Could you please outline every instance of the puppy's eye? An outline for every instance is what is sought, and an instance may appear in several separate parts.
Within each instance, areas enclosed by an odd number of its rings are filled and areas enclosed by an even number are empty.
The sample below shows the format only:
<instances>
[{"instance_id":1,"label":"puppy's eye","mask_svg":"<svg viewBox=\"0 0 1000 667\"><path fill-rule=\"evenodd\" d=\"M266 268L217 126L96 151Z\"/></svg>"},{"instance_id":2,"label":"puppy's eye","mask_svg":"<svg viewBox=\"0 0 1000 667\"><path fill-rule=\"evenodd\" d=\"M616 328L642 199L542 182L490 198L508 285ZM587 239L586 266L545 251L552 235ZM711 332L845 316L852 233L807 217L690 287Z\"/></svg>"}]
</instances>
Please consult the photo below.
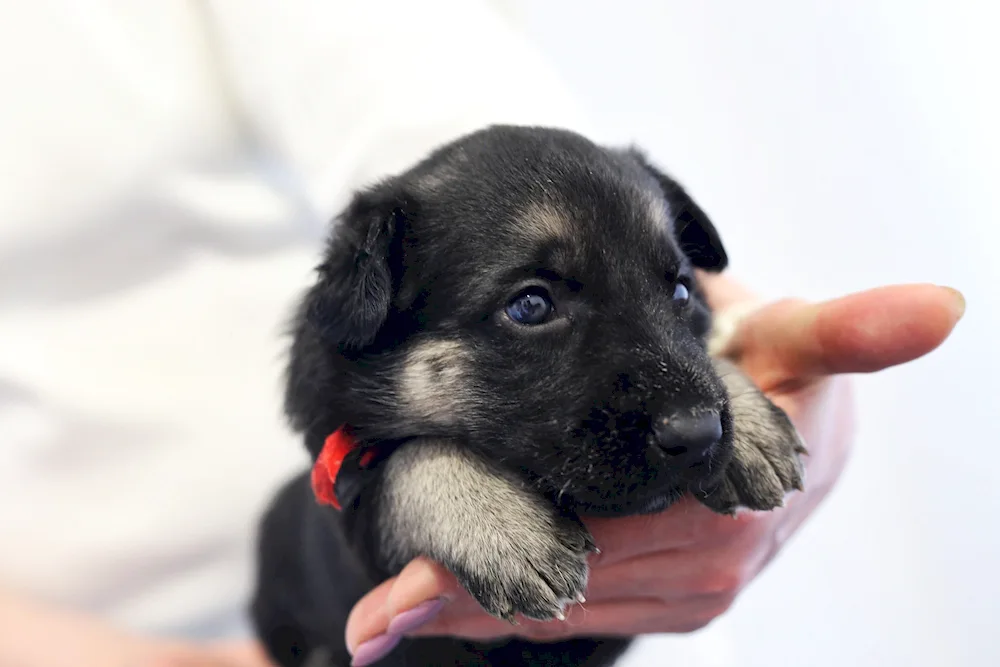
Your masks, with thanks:
<instances>
[{"instance_id":1,"label":"puppy's eye","mask_svg":"<svg viewBox=\"0 0 1000 667\"><path fill-rule=\"evenodd\" d=\"M537 325L546 322L552 315L554 307L550 298L544 291L538 288L533 288L523 292L510 301L506 307L508 317L519 324L528 325Z\"/></svg>"},{"instance_id":2,"label":"puppy's eye","mask_svg":"<svg viewBox=\"0 0 1000 667\"><path fill-rule=\"evenodd\" d=\"M682 304L687 302L689 300L690 296L687 286L682 283L677 283L674 288L673 299L677 302Z\"/></svg>"}]
</instances>

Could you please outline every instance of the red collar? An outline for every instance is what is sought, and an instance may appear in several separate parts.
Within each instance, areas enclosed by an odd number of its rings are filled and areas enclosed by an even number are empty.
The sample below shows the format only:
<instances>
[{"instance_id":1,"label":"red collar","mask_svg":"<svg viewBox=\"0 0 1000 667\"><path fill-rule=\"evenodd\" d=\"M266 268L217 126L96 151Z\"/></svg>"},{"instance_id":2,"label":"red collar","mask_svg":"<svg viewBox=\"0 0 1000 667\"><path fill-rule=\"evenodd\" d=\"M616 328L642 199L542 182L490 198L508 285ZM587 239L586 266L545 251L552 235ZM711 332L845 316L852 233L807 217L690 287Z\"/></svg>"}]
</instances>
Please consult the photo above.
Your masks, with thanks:
<instances>
[{"instance_id":1,"label":"red collar","mask_svg":"<svg viewBox=\"0 0 1000 667\"><path fill-rule=\"evenodd\" d=\"M311 481L314 494L319 503L331 506L338 510L342 509L336 494L337 477L346 458L359 446L348 425L343 425L325 439L324 445L312 468ZM362 469L370 465L376 454L376 450L368 450L360 455L359 465Z\"/></svg>"}]
</instances>

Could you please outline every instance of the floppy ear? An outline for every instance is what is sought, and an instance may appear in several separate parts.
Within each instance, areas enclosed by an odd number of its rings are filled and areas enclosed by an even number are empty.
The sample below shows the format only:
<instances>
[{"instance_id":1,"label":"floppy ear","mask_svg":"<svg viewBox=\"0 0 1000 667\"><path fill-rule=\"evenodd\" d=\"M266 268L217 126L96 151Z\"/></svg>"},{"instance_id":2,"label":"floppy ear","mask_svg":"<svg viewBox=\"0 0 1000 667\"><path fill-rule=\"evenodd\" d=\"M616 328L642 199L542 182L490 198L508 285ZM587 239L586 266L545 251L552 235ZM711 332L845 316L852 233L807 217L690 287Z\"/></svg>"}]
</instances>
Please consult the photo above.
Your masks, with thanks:
<instances>
[{"instance_id":1,"label":"floppy ear","mask_svg":"<svg viewBox=\"0 0 1000 667\"><path fill-rule=\"evenodd\" d=\"M652 165L640 150L633 148L628 151L639 163L658 183L669 205L676 237L681 248L695 267L712 272L721 272L728 266L728 257L717 230L707 215L693 200L680 184Z\"/></svg>"},{"instance_id":2,"label":"floppy ear","mask_svg":"<svg viewBox=\"0 0 1000 667\"><path fill-rule=\"evenodd\" d=\"M327 247L325 260L318 268L319 280L306 296L303 315L308 323L313 326L328 345L335 345L342 350L359 349L371 343L386 320L398 280L399 246L404 220L404 199L390 183L359 193L337 220Z\"/></svg>"}]
</instances>

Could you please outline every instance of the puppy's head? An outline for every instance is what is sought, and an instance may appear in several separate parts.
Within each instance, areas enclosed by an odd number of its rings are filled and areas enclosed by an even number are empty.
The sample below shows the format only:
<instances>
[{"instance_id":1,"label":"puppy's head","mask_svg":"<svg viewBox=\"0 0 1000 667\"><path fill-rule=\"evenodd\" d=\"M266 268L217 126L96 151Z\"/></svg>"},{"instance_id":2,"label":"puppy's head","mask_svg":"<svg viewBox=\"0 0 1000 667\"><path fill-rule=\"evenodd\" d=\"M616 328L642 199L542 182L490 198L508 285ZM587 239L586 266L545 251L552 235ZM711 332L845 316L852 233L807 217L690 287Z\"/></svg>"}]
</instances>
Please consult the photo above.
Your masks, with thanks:
<instances>
[{"instance_id":1,"label":"puppy's head","mask_svg":"<svg viewBox=\"0 0 1000 667\"><path fill-rule=\"evenodd\" d=\"M725 392L704 348L710 317L692 270L722 271L728 261L714 226L678 184L652 167L639 152L608 150L570 132L536 128L492 127L446 146L406 173L359 194L337 222L317 282L306 296L296 319L286 409L315 456L325 436L346 422L363 441L393 442L421 436L455 437L494 462L522 471L542 489L584 513L628 513L659 510L691 487L710 483L728 461L731 449L731 421Z\"/></svg>"}]
</instances>

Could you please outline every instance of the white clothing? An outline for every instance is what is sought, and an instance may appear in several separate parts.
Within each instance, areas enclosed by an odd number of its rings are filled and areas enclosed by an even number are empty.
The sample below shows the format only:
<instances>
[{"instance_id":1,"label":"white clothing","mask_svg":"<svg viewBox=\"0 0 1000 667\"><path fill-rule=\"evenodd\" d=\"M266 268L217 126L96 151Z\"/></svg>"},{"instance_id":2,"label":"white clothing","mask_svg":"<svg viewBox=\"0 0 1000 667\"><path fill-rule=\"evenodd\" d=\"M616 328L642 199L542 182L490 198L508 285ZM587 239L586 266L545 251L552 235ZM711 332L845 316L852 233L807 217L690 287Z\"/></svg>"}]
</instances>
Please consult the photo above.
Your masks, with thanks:
<instances>
[{"instance_id":1,"label":"white clothing","mask_svg":"<svg viewBox=\"0 0 1000 667\"><path fill-rule=\"evenodd\" d=\"M31 0L5 3L0 29L0 372L0 585L91 612L140 631L220 637L244 631L244 607L251 583L252 541L257 519L278 485L307 463L303 445L285 426L280 410L284 323L300 290L309 282L327 224L352 189L407 166L431 148L464 132L495 122L546 123L586 130L581 115L554 75L496 7L473 1L216 0L189 3Z\"/></svg>"}]
</instances>

